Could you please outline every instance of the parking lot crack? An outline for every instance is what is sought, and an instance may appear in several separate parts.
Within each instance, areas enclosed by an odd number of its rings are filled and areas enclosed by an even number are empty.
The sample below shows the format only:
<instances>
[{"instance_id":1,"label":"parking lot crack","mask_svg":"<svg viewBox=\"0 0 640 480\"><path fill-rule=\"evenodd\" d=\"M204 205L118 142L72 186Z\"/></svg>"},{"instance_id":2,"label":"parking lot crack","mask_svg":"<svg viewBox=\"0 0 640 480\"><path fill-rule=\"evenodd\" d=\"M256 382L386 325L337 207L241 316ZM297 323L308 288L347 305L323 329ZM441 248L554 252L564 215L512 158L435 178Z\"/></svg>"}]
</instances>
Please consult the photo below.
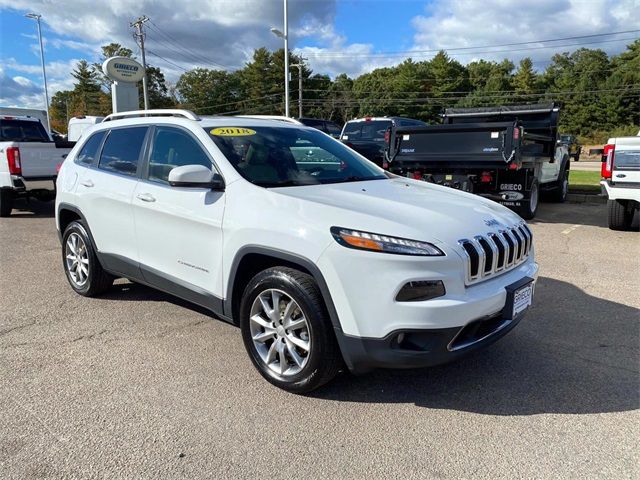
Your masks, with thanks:
<instances>
[{"instance_id":1,"label":"parking lot crack","mask_svg":"<svg viewBox=\"0 0 640 480\"><path fill-rule=\"evenodd\" d=\"M35 325L35 323L37 322L33 321L28 323L8 328L4 330L0 331L0 336L3 336L9 333Z\"/></svg>"},{"instance_id":2,"label":"parking lot crack","mask_svg":"<svg viewBox=\"0 0 640 480\"><path fill-rule=\"evenodd\" d=\"M105 329L101 330L101 331L86 335L83 335L71 340L71 343L83 340L90 340L94 338L107 332L109 330Z\"/></svg>"}]
</instances>

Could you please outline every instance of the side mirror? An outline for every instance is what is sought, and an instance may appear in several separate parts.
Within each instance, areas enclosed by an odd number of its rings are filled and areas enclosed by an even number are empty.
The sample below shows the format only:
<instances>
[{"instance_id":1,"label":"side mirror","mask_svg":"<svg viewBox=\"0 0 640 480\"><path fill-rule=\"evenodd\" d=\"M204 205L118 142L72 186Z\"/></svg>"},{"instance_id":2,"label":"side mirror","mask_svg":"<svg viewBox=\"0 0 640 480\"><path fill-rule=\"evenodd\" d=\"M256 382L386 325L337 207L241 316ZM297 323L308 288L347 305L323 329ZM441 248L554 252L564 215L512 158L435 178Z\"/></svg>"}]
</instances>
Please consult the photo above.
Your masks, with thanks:
<instances>
[{"instance_id":1,"label":"side mirror","mask_svg":"<svg viewBox=\"0 0 640 480\"><path fill-rule=\"evenodd\" d=\"M168 177L169 184L174 187L193 188L209 188L215 191L224 191L225 186L222 177L208 168L202 165L184 165L171 170Z\"/></svg>"}]
</instances>

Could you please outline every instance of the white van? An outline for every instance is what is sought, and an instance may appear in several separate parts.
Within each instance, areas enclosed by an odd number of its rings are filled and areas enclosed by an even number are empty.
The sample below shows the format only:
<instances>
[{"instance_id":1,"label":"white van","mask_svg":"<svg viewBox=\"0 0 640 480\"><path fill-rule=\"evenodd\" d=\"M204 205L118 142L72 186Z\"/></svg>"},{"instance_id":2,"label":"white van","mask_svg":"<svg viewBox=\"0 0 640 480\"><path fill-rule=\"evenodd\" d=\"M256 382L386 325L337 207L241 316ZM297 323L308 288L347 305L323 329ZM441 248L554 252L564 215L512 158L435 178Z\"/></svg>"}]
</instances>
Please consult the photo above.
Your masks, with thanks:
<instances>
[{"instance_id":1,"label":"white van","mask_svg":"<svg viewBox=\"0 0 640 480\"><path fill-rule=\"evenodd\" d=\"M67 138L69 142L77 142L81 137L83 132L88 128L96 124L101 123L104 117L100 116L77 116L79 117L74 117L69 120L68 129L68 134Z\"/></svg>"}]
</instances>

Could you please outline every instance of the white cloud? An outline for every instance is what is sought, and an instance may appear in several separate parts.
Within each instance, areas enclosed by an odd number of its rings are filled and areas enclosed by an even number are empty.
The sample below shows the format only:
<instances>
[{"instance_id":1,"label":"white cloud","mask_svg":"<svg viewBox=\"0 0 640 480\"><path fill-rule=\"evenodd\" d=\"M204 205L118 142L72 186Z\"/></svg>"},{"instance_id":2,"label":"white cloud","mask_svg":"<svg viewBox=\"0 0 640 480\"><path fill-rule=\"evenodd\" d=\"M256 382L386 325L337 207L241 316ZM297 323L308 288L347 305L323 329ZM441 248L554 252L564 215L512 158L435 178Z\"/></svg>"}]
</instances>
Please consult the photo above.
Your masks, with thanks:
<instances>
[{"instance_id":1,"label":"white cloud","mask_svg":"<svg viewBox=\"0 0 640 480\"><path fill-rule=\"evenodd\" d=\"M151 52L187 69L199 66L214 68L218 65L234 68L240 68L254 49L263 46L273 49L281 48L282 42L269 31L270 27L282 28L283 21L282 0L190 0L176 4L175 0L123 0L92 2L81 0L65 0L63 8L59 3L45 0L0 0L0 7L21 11L34 11L42 14L42 21L57 35L79 39L70 44L68 39L62 39L56 44L81 50L85 45L93 48L101 44L116 42L137 51L129 22L144 14L148 15L153 23L146 23L147 45ZM291 1L289 8L292 43L296 40L295 26L309 22L314 23L331 24L335 15L335 0L316 1ZM150 53L149 62L163 67L170 65Z\"/></svg>"},{"instance_id":2,"label":"white cloud","mask_svg":"<svg viewBox=\"0 0 640 480\"><path fill-rule=\"evenodd\" d=\"M426 7L425 14L413 18L415 50L429 50L451 47L470 47L531 41L615 32L640 28L638 20L638 0L521 0L517 1L509 0L435 0ZM482 53L462 55L459 51L450 52L453 57L464 63L480 58L499 60L506 57L516 61L529 55L540 68L556 53L576 50L577 46L523 50L528 46L543 47L554 43L481 49ZM585 48L600 48L612 54L624 50L625 42L608 42L597 44L585 44ZM589 38L556 43L554 45L589 42ZM596 39L592 40L607 40L637 36L632 34ZM414 58L428 58L433 55L427 55Z\"/></svg>"}]
</instances>

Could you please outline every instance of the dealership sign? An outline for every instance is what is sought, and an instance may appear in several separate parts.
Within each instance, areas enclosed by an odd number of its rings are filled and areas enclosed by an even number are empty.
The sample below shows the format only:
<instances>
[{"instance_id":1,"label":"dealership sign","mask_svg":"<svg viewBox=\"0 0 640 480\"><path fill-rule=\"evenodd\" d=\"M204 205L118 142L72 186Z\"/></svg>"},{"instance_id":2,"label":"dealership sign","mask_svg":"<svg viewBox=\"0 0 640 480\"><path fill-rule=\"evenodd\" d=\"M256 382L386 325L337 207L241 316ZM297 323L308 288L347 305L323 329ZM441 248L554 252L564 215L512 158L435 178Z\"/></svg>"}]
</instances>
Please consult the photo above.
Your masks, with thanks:
<instances>
[{"instance_id":1,"label":"dealership sign","mask_svg":"<svg viewBox=\"0 0 640 480\"><path fill-rule=\"evenodd\" d=\"M111 57L104 62L102 66L103 73L112 80L119 82L123 82L136 83L142 80L144 73L144 67L136 61L126 57Z\"/></svg>"}]
</instances>

